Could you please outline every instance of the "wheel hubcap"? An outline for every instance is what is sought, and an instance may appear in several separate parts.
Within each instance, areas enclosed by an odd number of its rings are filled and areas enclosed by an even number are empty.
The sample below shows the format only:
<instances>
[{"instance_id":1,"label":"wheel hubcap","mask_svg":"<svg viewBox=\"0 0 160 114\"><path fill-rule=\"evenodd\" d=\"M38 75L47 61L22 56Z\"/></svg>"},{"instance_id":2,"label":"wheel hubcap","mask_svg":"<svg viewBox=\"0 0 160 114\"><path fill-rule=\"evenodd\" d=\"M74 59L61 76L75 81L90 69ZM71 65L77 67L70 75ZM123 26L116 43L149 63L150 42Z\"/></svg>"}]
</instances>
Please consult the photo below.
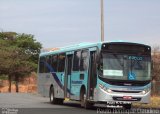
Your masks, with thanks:
<instances>
[{"instance_id":1,"label":"wheel hubcap","mask_svg":"<svg viewBox=\"0 0 160 114\"><path fill-rule=\"evenodd\" d=\"M51 92L51 96L50 97L52 102L53 100L53 94Z\"/></svg>"}]
</instances>

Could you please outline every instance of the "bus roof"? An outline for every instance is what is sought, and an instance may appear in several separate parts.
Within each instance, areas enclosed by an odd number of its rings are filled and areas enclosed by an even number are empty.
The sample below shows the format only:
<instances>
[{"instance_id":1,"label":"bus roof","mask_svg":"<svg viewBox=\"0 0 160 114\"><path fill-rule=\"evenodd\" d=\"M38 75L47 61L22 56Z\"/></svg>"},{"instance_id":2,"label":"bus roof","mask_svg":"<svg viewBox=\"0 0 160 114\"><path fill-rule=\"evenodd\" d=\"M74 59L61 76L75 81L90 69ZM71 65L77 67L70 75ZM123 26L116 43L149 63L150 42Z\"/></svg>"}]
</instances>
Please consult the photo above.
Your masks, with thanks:
<instances>
[{"instance_id":1,"label":"bus roof","mask_svg":"<svg viewBox=\"0 0 160 114\"><path fill-rule=\"evenodd\" d=\"M73 45L71 45L59 48L56 48L56 50L49 50L46 52L42 52L41 51L40 56L44 56L52 54L63 53L63 52L72 51L84 48L95 47L96 46L100 47L103 43L128 43L140 45L148 46L148 45L140 43L131 42L119 41L109 41L107 42L102 42L92 43L86 42Z\"/></svg>"},{"instance_id":2,"label":"bus roof","mask_svg":"<svg viewBox=\"0 0 160 114\"><path fill-rule=\"evenodd\" d=\"M52 54L61 53L69 51L72 51L83 48L95 47L96 46L101 45L100 41L99 43L90 43L84 42L86 43L83 43L72 45L59 48L58 50L45 52L40 53L40 56L43 56Z\"/></svg>"}]
</instances>

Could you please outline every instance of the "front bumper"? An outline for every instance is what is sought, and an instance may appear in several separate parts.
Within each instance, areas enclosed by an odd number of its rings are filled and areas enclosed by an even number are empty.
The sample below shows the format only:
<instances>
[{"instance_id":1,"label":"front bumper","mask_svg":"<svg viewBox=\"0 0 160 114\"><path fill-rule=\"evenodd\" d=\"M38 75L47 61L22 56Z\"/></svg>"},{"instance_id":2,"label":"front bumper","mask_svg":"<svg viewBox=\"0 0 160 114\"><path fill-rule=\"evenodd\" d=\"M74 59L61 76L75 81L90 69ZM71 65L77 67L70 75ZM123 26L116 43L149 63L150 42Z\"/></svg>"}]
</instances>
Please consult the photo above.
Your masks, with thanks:
<instances>
[{"instance_id":1,"label":"front bumper","mask_svg":"<svg viewBox=\"0 0 160 114\"><path fill-rule=\"evenodd\" d=\"M128 102L126 103L130 102L130 103L134 102L145 103L149 103L150 101L150 93L151 93L150 91L145 94L139 93L128 93L124 92L126 93L117 92L113 92L109 93L105 91L104 90L99 88L97 91L97 96L95 100L99 101L100 102L124 102L122 103ZM128 97L132 97L132 99L124 99L124 96Z\"/></svg>"}]
</instances>

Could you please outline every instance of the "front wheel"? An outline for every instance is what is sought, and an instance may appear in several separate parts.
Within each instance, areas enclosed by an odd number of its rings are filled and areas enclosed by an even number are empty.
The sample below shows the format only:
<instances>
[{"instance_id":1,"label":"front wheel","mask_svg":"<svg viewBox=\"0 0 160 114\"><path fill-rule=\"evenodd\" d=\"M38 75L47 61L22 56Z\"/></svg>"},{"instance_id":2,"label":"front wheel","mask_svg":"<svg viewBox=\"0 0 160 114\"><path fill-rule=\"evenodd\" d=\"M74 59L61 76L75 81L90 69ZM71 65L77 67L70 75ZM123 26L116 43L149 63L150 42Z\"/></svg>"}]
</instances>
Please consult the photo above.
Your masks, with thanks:
<instances>
[{"instance_id":1,"label":"front wheel","mask_svg":"<svg viewBox=\"0 0 160 114\"><path fill-rule=\"evenodd\" d=\"M84 107L86 109L91 109L93 107L93 103L92 103L88 101L87 101L86 97L86 93L85 90L82 90L81 93L81 97L80 95L81 99L81 107Z\"/></svg>"}]
</instances>

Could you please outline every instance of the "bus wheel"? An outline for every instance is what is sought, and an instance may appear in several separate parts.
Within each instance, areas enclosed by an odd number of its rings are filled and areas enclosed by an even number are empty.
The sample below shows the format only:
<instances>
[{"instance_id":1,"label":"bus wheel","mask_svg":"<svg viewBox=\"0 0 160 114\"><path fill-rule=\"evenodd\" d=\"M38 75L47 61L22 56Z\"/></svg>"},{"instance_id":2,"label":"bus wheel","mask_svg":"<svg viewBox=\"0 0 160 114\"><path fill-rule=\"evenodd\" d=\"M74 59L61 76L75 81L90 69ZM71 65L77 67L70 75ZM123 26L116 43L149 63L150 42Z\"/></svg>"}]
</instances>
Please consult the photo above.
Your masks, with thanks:
<instances>
[{"instance_id":1,"label":"bus wheel","mask_svg":"<svg viewBox=\"0 0 160 114\"><path fill-rule=\"evenodd\" d=\"M123 104L123 107L126 109L131 109L132 108L132 104Z\"/></svg>"},{"instance_id":2,"label":"bus wheel","mask_svg":"<svg viewBox=\"0 0 160 114\"><path fill-rule=\"evenodd\" d=\"M50 89L49 97L50 95L50 103L55 104L59 103L58 102L56 98L54 96L54 90L52 86Z\"/></svg>"},{"instance_id":3,"label":"bus wheel","mask_svg":"<svg viewBox=\"0 0 160 114\"><path fill-rule=\"evenodd\" d=\"M62 105L64 100L65 99L61 99L57 98L57 104Z\"/></svg>"},{"instance_id":4,"label":"bus wheel","mask_svg":"<svg viewBox=\"0 0 160 114\"><path fill-rule=\"evenodd\" d=\"M81 96L81 102L80 100L81 106L82 107L84 107L86 109L91 109L93 105L93 104L88 101L87 102L86 95L86 94L84 90L82 90L81 93L80 98Z\"/></svg>"}]
</instances>

